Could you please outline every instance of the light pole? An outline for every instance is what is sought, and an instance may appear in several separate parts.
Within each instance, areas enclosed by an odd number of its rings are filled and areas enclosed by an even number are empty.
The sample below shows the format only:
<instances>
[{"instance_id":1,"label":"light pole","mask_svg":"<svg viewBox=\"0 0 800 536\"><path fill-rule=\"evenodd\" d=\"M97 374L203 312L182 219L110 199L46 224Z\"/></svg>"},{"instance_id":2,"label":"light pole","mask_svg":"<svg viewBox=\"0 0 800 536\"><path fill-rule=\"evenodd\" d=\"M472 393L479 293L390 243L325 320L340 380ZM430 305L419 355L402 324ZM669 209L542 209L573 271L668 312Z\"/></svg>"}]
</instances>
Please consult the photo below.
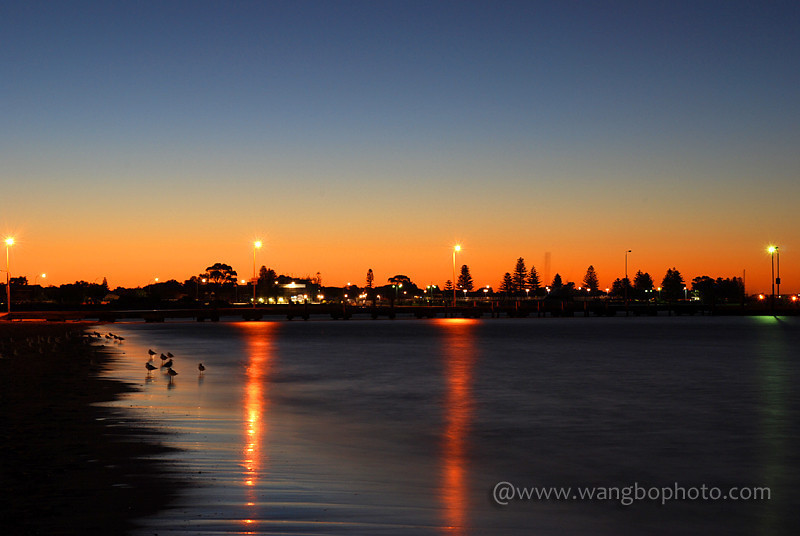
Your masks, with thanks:
<instances>
[{"instance_id":1,"label":"light pole","mask_svg":"<svg viewBox=\"0 0 800 536\"><path fill-rule=\"evenodd\" d=\"M625 270L624 291L624 295L626 311L626 316L628 316L628 289L629 283L628 276L627 261L628 253L632 252L632 250L625 250Z\"/></svg>"},{"instance_id":2,"label":"light pole","mask_svg":"<svg viewBox=\"0 0 800 536\"><path fill-rule=\"evenodd\" d=\"M7 277L6 289L7 297L7 310L10 315L11 310L10 287L10 271L9 264L10 256L9 251L11 246L13 246L15 241L13 237L7 237L5 240L6 245L7 259L6 269Z\"/></svg>"},{"instance_id":3,"label":"light pole","mask_svg":"<svg viewBox=\"0 0 800 536\"><path fill-rule=\"evenodd\" d=\"M775 255L779 250L778 246L774 246L770 245L767 250L771 257L771 283L772 287L771 296L771 308L774 312L775 298L775 289L776 281L779 286L779 279L776 280L775 273Z\"/></svg>"},{"instance_id":4,"label":"light pole","mask_svg":"<svg viewBox=\"0 0 800 536\"><path fill-rule=\"evenodd\" d=\"M457 289L456 280L456 253L461 251L461 246L457 244L453 249L453 282L452 280L453 288L453 306L455 307L457 302L456 293L456 287Z\"/></svg>"},{"instance_id":5,"label":"light pole","mask_svg":"<svg viewBox=\"0 0 800 536\"><path fill-rule=\"evenodd\" d=\"M253 255L253 276L252 280L253 288L253 308L257 307L256 306L256 289L257 285L256 268L256 251L262 247L262 241L258 240L254 242Z\"/></svg>"}]
</instances>

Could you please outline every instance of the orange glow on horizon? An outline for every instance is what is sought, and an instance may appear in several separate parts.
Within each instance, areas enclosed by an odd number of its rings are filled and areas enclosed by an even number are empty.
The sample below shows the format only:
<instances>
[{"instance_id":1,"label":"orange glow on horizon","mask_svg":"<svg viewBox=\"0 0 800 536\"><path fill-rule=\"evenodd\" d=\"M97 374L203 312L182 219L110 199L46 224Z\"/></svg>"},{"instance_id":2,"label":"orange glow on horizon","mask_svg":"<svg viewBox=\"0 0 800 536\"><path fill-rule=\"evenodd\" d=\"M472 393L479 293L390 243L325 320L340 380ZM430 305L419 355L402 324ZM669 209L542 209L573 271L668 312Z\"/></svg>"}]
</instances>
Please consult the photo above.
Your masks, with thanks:
<instances>
[{"instance_id":1,"label":"orange glow on horizon","mask_svg":"<svg viewBox=\"0 0 800 536\"><path fill-rule=\"evenodd\" d=\"M436 319L435 324L441 327L443 335L445 394L444 412L445 426L443 437L442 468L442 479L440 489L440 498L443 508L444 520L447 530L453 534L465 534L467 524L466 519L469 510L468 479L468 436L473 410L473 403L471 390L472 372L475 360L474 339L473 331L478 322L474 319L454 319Z\"/></svg>"},{"instance_id":2,"label":"orange glow on horizon","mask_svg":"<svg viewBox=\"0 0 800 536\"><path fill-rule=\"evenodd\" d=\"M476 287L498 287L505 272L513 272L516 259L523 256L527 268L536 267L543 285L550 284L556 273L580 287L589 264L594 266L602 288L610 287L614 279L624 277L624 251L628 249L628 272L631 279L638 270L649 273L658 286L668 268L677 267L688 285L695 276L742 277L745 270L748 295L769 291L771 278L770 254L767 250L767 241L755 235L715 236L713 241L691 248L677 231L647 236L644 229L626 232L624 241L608 232L593 239L574 238L585 234L584 230L565 228L531 238L511 237L496 230L477 227L458 235L469 237L469 247L457 252L457 265L468 264ZM13 274L33 280L37 273L48 273L47 285L63 285L77 281L100 282L106 277L110 287L140 288L152 283L154 270L158 270L160 281L184 281L203 272L205 268L217 262L229 263L241 277L249 277L253 266L254 240L231 241L224 229L207 229L200 235L189 228L165 231L149 220L133 231L118 233L99 228L80 239L60 229L23 229L17 235L12 254ZM256 263L293 277L313 277L319 271L325 286L342 286L349 281L363 287L368 269L373 269L375 285L384 285L391 276L405 274L422 289L431 284L443 287L446 280L452 279L454 244L445 235L431 237L430 228L411 229L400 237L358 224L348 231L327 230L276 234L264 239ZM782 290L788 293L800 293L800 262L795 261L790 245L780 245Z\"/></svg>"}]
</instances>

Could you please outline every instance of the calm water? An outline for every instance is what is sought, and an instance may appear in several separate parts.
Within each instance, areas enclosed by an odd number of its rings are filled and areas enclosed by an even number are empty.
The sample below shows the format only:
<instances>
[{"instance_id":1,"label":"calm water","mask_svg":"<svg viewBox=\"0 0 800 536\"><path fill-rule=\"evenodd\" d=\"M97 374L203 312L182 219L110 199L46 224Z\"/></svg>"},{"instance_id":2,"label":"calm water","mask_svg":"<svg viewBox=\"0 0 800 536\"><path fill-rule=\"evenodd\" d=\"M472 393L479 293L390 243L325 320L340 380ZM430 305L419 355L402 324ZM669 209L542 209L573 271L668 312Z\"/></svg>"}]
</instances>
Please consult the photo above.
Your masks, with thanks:
<instances>
[{"instance_id":1,"label":"calm water","mask_svg":"<svg viewBox=\"0 0 800 536\"><path fill-rule=\"evenodd\" d=\"M184 450L169 457L192 483L174 508L142 521L141 534L358 534L370 535L555 534L796 534L800 506L800 318L680 318L457 319L133 324L108 326L108 330L127 337L111 376L140 385L142 389L113 404L132 416L152 422L168 430L167 442ZM492 490L500 480L519 486L675 487L769 487L771 499L744 501L637 501L627 507L618 500L518 500L501 507L492 500ZM146 375L147 348L175 354L176 379L171 383L161 370ZM199 361L208 367L202 376L196 369Z\"/></svg>"}]
</instances>

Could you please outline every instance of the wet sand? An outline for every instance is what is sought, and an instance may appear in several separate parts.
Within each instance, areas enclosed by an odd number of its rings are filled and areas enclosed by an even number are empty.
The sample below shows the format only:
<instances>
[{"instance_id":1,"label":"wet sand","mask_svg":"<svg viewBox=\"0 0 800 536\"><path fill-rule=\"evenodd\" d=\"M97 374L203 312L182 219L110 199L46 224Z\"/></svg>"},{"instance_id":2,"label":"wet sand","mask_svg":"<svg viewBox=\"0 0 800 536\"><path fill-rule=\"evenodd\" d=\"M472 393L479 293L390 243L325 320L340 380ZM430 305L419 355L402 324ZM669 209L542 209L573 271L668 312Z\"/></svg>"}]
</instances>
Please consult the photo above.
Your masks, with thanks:
<instances>
[{"instance_id":1,"label":"wet sand","mask_svg":"<svg viewBox=\"0 0 800 536\"><path fill-rule=\"evenodd\" d=\"M158 432L132 420L115 408L99 407L96 403L109 401L133 388L123 383L99 377L112 357L100 346L105 340L88 346L80 338L87 324L0 323L0 458L0 481L3 487L3 498L0 502L0 530L5 534L66 534L97 535L118 534L135 527L135 520L164 508L177 496L178 480L164 462L153 459L153 455L165 452L167 448L159 444Z\"/></svg>"}]
</instances>

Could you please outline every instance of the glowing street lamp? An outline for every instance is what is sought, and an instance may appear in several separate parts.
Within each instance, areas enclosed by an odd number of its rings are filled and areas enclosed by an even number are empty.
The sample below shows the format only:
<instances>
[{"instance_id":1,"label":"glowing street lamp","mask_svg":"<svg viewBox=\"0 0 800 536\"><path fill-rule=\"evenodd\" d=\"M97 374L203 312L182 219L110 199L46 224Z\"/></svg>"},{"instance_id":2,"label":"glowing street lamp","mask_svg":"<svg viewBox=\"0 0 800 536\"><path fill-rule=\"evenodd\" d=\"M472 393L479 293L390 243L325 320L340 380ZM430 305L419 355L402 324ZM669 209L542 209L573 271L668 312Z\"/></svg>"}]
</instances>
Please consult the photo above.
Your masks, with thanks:
<instances>
[{"instance_id":1,"label":"glowing street lamp","mask_svg":"<svg viewBox=\"0 0 800 536\"><path fill-rule=\"evenodd\" d=\"M256 306L256 290L257 284L256 286L257 281L256 272L256 251L262 247L262 241L258 240L254 242L253 255L253 276L252 280L253 288L253 308L257 307Z\"/></svg>"},{"instance_id":2,"label":"glowing street lamp","mask_svg":"<svg viewBox=\"0 0 800 536\"><path fill-rule=\"evenodd\" d=\"M456 253L461 252L461 246L458 244L453 247L453 282L452 280L453 288L453 305L455 308L457 299L456 298Z\"/></svg>"},{"instance_id":3,"label":"glowing street lamp","mask_svg":"<svg viewBox=\"0 0 800 536\"><path fill-rule=\"evenodd\" d=\"M5 240L7 256L6 272L7 276L6 290L7 292L7 310L10 315L11 310L10 287L10 271L9 264L10 255L9 253L10 247L14 245L15 241L13 237L7 237Z\"/></svg>"},{"instance_id":4,"label":"glowing street lamp","mask_svg":"<svg viewBox=\"0 0 800 536\"><path fill-rule=\"evenodd\" d=\"M778 246L769 246L768 251L772 256L777 258L777 278L775 272L775 259L773 259L773 301L775 296L775 286L777 286L777 296L780 297L780 282L781 284L780 275L779 248Z\"/></svg>"},{"instance_id":5,"label":"glowing street lamp","mask_svg":"<svg viewBox=\"0 0 800 536\"><path fill-rule=\"evenodd\" d=\"M779 258L779 248L776 246L770 245L767 250L771 257L771 283L772 287L771 296L771 307L774 311L775 295L775 289L776 281L779 285L779 279L776 279L775 274L775 254L778 253L778 260Z\"/></svg>"},{"instance_id":6,"label":"glowing street lamp","mask_svg":"<svg viewBox=\"0 0 800 536\"><path fill-rule=\"evenodd\" d=\"M39 277L44 278L42 279L46 278L46 274L44 273L40 274L35 275L34 284L35 286Z\"/></svg>"}]
</instances>

